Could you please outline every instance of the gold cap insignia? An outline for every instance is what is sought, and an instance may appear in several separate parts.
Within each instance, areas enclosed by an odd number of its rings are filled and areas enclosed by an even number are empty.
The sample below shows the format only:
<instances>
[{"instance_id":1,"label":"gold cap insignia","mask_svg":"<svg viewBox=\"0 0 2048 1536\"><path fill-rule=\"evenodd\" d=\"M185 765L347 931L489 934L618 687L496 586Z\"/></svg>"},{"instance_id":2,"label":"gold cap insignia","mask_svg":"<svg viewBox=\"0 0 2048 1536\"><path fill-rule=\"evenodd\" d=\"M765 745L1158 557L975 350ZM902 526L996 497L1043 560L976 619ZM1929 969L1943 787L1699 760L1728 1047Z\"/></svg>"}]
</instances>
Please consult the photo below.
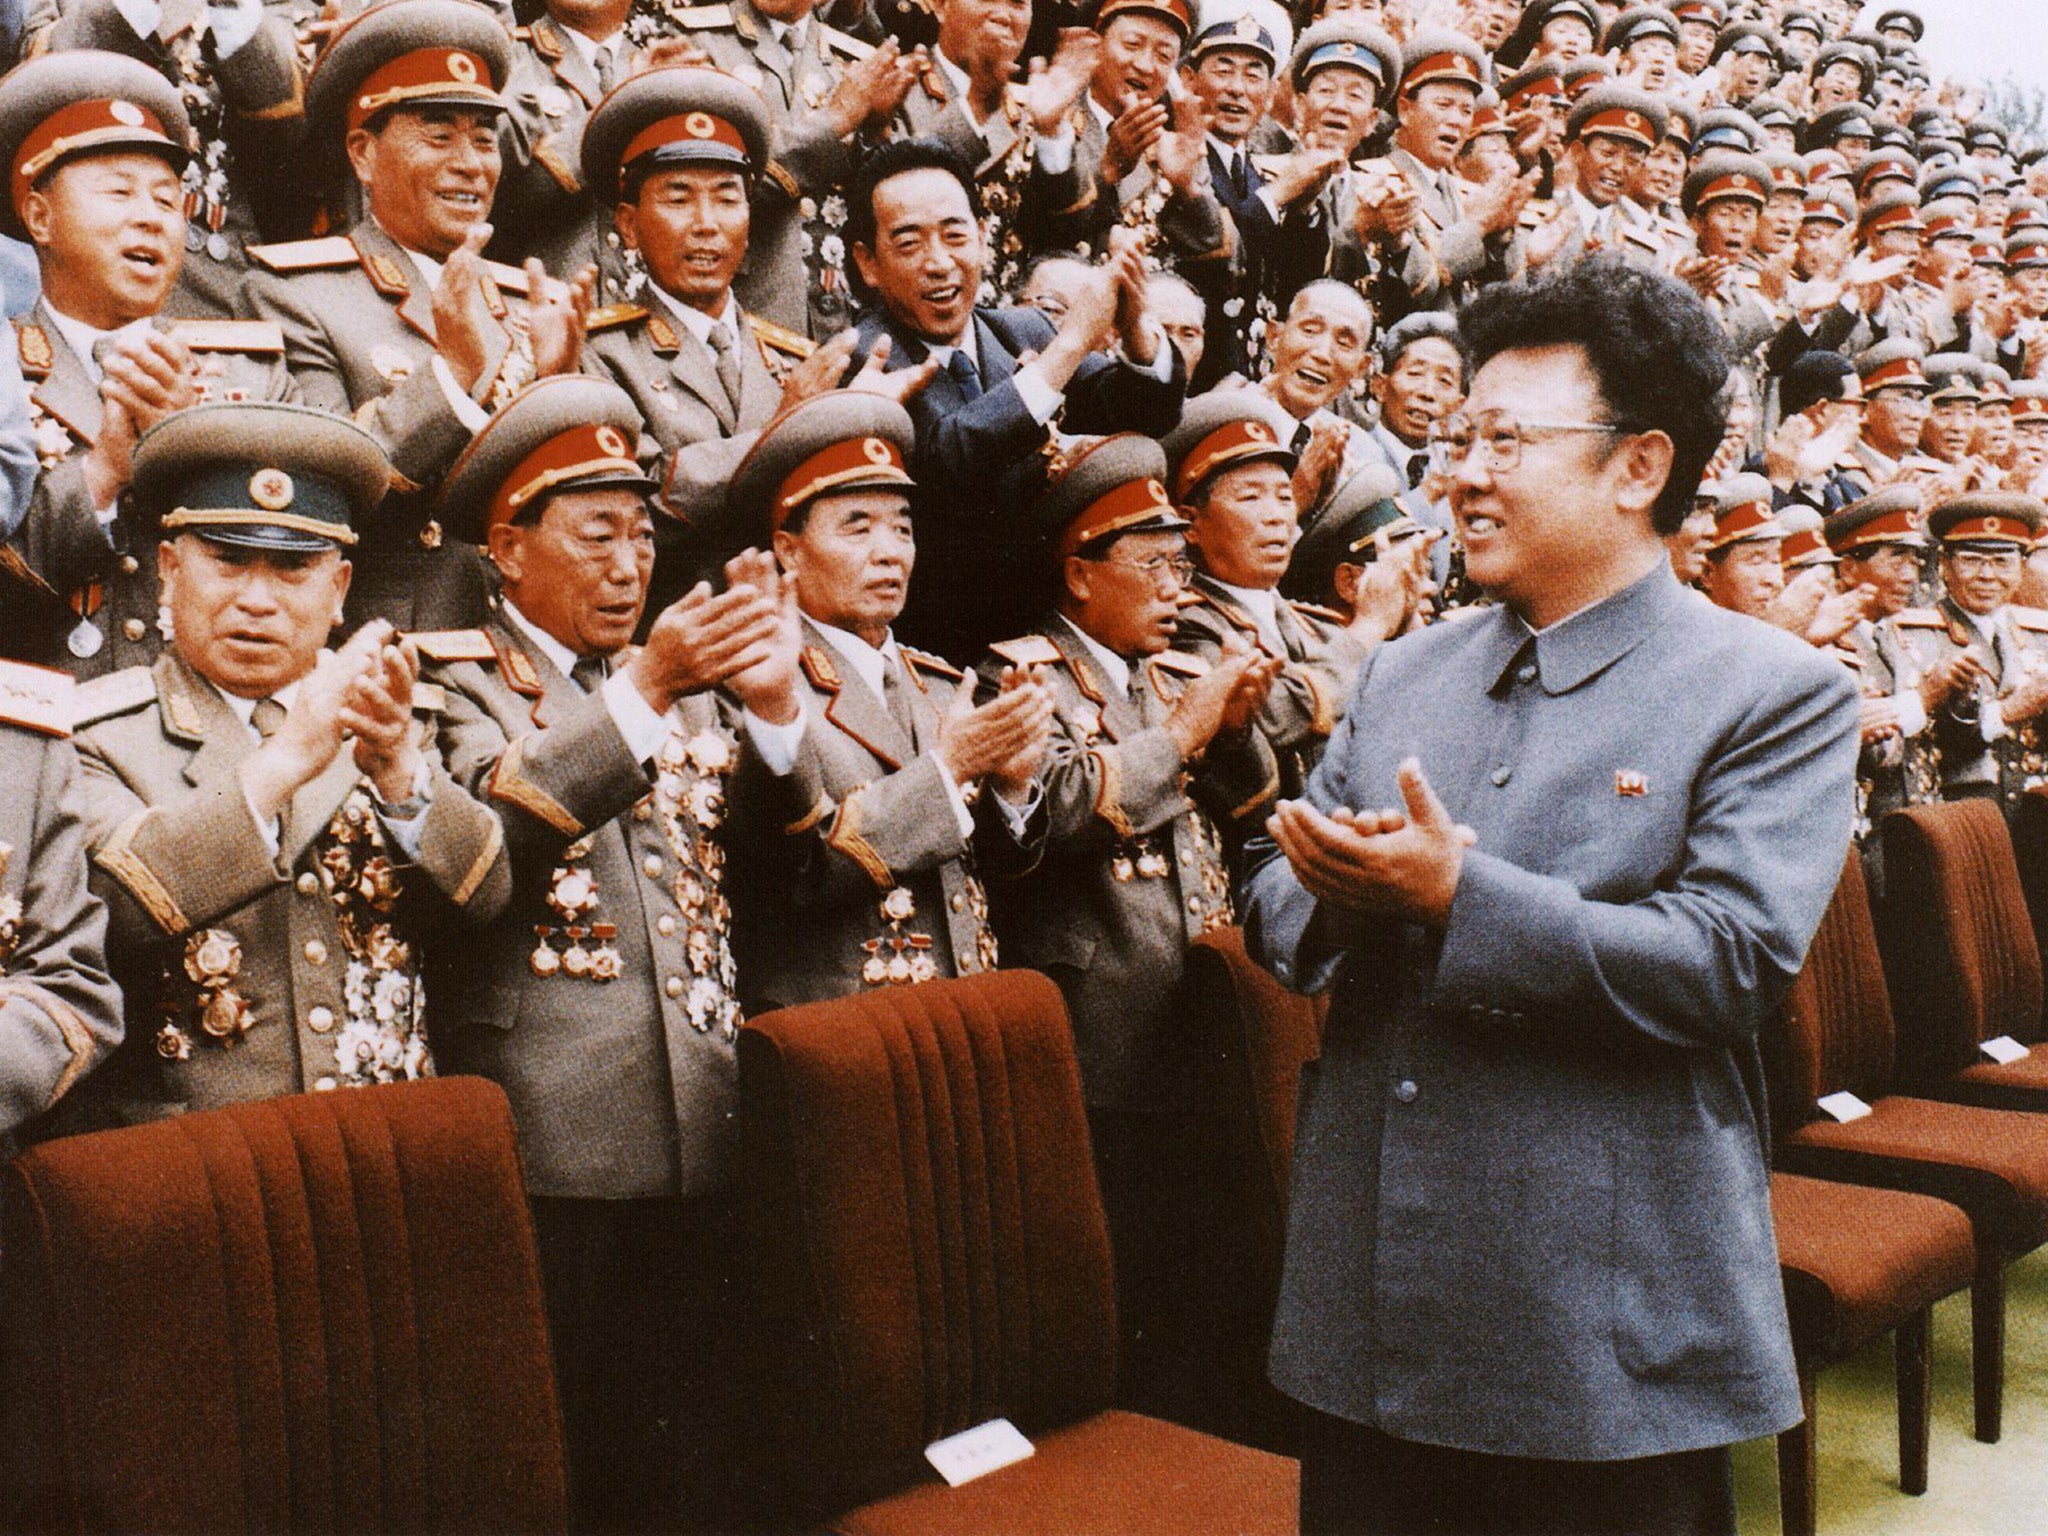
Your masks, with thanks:
<instances>
[{"instance_id":1,"label":"gold cap insignia","mask_svg":"<svg viewBox=\"0 0 2048 1536\"><path fill-rule=\"evenodd\" d=\"M879 464L892 464L893 457L890 447L884 440L873 437L867 437L862 444L864 456L872 463Z\"/></svg>"},{"instance_id":2,"label":"gold cap insignia","mask_svg":"<svg viewBox=\"0 0 2048 1536\"><path fill-rule=\"evenodd\" d=\"M141 127L145 121L144 113L137 105L125 100L115 100L108 106L109 115L117 122L130 127Z\"/></svg>"},{"instance_id":3,"label":"gold cap insignia","mask_svg":"<svg viewBox=\"0 0 2048 1536\"><path fill-rule=\"evenodd\" d=\"M474 84L477 78L476 64L466 53L450 52L447 61L448 74L455 80L465 84Z\"/></svg>"},{"instance_id":4,"label":"gold cap insignia","mask_svg":"<svg viewBox=\"0 0 2048 1536\"><path fill-rule=\"evenodd\" d=\"M256 506L267 511L280 511L290 506L294 495L294 486L291 477L283 471L275 468L265 468L255 473L249 484L249 493Z\"/></svg>"},{"instance_id":5,"label":"gold cap insignia","mask_svg":"<svg viewBox=\"0 0 2048 1536\"><path fill-rule=\"evenodd\" d=\"M618 429L607 424L599 427L595 435L597 443L606 452L620 458L628 456L628 446L623 436Z\"/></svg>"},{"instance_id":6,"label":"gold cap insignia","mask_svg":"<svg viewBox=\"0 0 2048 1536\"><path fill-rule=\"evenodd\" d=\"M693 138L706 139L710 138L715 134L716 128L713 118L708 114L701 111L694 111L684 117L684 128Z\"/></svg>"}]
</instances>

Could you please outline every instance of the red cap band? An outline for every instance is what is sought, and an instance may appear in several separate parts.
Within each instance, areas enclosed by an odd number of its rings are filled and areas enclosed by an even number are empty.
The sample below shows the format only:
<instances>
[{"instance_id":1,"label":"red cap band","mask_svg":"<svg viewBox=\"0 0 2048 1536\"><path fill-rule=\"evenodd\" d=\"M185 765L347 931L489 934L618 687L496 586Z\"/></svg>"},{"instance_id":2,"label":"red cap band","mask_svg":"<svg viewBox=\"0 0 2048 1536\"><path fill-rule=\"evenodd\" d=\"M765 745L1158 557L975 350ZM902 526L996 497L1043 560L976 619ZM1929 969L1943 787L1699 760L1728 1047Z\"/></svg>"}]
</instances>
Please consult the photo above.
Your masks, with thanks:
<instances>
[{"instance_id":1,"label":"red cap band","mask_svg":"<svg viewBox=\"0 0 2048 1536\"><path fill-rule=\"evenodd\" d=\"M1157 480L1148 477L1118 486L1093 502L1078 515L1061 534L1057 548L1062 556L1071 555L1091 541L1172 512L1172 506L1164 487Z\"/></svg>"},{"instance_id":2,"label":"red cap band","mask_svg":"<svg viewBox=\"0 0 2048 1536\"><path fill-rule=\"evenodd\" d=\"M1908 542L1924 544L1925 515L1916 507L1909 507L1875 517L1841 537L1834 545L1838 553L1869 545Z\"/></svg>"},{"instance_id":3,"label":"red cap band","mask_svg":"<svg viewBox=\"0 0 2048 1536\"><path fill-rule=\"evenodd\" d=\"M1478 64L1464 54L1457 52L1446 52L1426 56L1402 73L1401 82L1404 91L1434 80L1453 80L1471 84L1477 87L1484 84Z\"/></svg>"},{"instance_id":4,"label":"red cap band","mask_svg":"<svg viewBox=\"0 0 2048 1536\"><path fill-rule=\"evenodd\" d=\"M600 473L643 473L633 455L633 445L622 430L608 424L579 425L548 440L522 460L505 480L485 515L487 528L511 521L548 490L566 481Z\"/></svg>"},{"instance_id":5,"label":"red cap band","mask_svg":"<svg viewBox=\"0 0 2048 1536\"><path fill-rule=\"evenodd\" d=\"M1643 114L1629 108L1614 108L1588 117L1578 130L1578 137L1600 134L1632 140L1641 144L1648 149L1656 149L1657 137L1652 120Z\"/></svg>"},{"instance_id":6,"label":"red cap band","mask_svg":"<svg viewBox=\"0 0 2048 1536\"><path fill-rule=\"evenodd\" d=\"M802 462L783 480L769 506L771 528L779 530L791 512L814 497L843 486L882 484L913 485L901 452L893 442L883 438L871 436L838 441Z\"/></svg>"},{"instance_id":7,"label":"red cap band","mask_svg":"<svg viewBox=\"0 0 2048 1536\"><path fill-rule=\"evenodd\" d=\"M743 159L751 161L745 141L736 126L725 119L703 111L694 111L657 119L626 144L619 160L620 165L629 165L641 156L674 143L715 143L735 151Z\"/></svg>"},{"instance_id":8,"label":"red cap band","mask_svg":"<svg viewBox=\"0 0 2048 1536\"><path fill-rule=\"evenodd\" d=\"M94 99L72 103L51 114L26 136L16 153L11 186L13 205L18 211L35 181L65 154L100 144L112 146L156 141L183 150L171 137L163 122L154 113L136 103L120 99Z\"/></svg>"},{"instance_id":9,"label":"red cap band","mask_svg":"<svg viewBox=\"0 0 2048 1536\"><path fill-rule=\"evenodd\" d=\"M1270 426L1261 420L1247 418L1229 422L1200 441L1185 457L1175 480L1174 499L1184 503L1195 487L1216 470L1237 461L1291 451L1280 443Z\"/></svg>"},{"instance_id":10,"label":"red cap band","mask_svg":"<svg viewBox=\"0 0 2048 1536\"><path fill-rule=\"evenodd\" d=\"M1863 385L1866 391L1887 386L1910 382L1925 386L1927 382L1919 360L1911 355L1882 364L1863 377Z\"/></svg>"},{"instance_id":11,"label":"red cap band","mask_svg":"<svg viewBox=\"0 0 2048 1536\"><path fill-rule=\"evenodd\" d=\"M468 96L488 106L502 105L491 83L488 65L480 56L460 49L428 48L407 52L371 73L358 89L350 103L347 119L348 130L360 129L376 112L425 97Z\"/></svg>"}]
</instances>

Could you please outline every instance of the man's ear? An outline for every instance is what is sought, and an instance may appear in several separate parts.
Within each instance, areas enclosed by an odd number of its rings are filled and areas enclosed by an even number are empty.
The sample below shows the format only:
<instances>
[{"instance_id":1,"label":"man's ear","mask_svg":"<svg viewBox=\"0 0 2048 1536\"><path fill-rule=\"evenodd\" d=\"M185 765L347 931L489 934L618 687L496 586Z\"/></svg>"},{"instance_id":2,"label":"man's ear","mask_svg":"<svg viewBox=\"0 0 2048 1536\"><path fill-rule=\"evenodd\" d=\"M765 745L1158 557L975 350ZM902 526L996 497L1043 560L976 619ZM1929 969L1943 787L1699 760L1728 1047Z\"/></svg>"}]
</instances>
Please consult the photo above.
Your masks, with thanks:
<instances>
[{"instance_id":1,"label":"man's ear","mask_svg":"<svg viewBox=\"0 0 2048 1536\"><path fill-rule=\"evenodd\" d=\"M869 290L879 293L877 274L879 269L872 252L869 247L861 243L856 243L852 248L852 254L858 271L863 283Z\"/></svg>"},{"instance_id":2,"label":"man's ear","mask_svg":"<svg viewBox=\"0 0 2048 1536\"><path fill-rule=\"evenodd\" d=\"M24 199L19 212L33 246L44 248L49 247L54 220L54 212L45 191L39 188L30 190Z\"/></svg>"},{"instance_id":3,"label":"man's ear","mask_svg":"<svg viewBox=\"0 0 2048 1536\"><path fill-rule=\"evenodd\" d=\"M345 140L345 149L353 173L358 183L366 187L370 185L376 161L377 139L366 127L350 130Z\"/></svg>"},{"instance_id":4,"label":"man's ear","mask_svg":"<svg viewBox=\"0 0 2048 1536\"><path fill-rule=\"evenodd\" d=\"M1334 591L1344 606L1355 609L1364 568L1359 564L1344 562L1337 565L1333 574Z\"/></svg>"},{"instance_id":5,"label":"man's ear","mask_svg":"<svg viewBox=\"0 0 2048 1536\"><path fill-rule=\"evenodd\" d=\"M509 586L519 582L523 578L525 530L512 523L497 523L488 531L487 556L497 568L503 581Z\"/></svg>"},{"instance_id":6,"label":"man's ear","mask_svg":"<svg viewBox=\"0 0 2048 1536\"><path fill-rule=\"evenodd\" d=\"M1668 435L1658 429L1629 436L1615 456L1613 463L1618 470L1615 486L1616 505L1625 513L1649 515L1669 479L1675 455L1674 445Z\"/></svg>"},{"instance_id":7,"label":"man's ear","mask_svg":"<svg viewBox=\"0 0 2048 1536\"><path fill-rule=\"evenodd\" d=\"M639 210L636 204L622 201L616 205L614 212L614 225L624 248L635 251L639 250L638 233L638 218Z\"/></svg>"},{"instance_id":8,"label":"man's ear","mask_svg":"<svg viewBox=\"0 0 2048 1536\"><path fill-rule=\"evenodd\" d=\"M1063 562L1063 576L1066 594L1076 604L1085 604L1091 597L1095 563L1076 556L1068 556Z\"/></svg>"}]
</instances>

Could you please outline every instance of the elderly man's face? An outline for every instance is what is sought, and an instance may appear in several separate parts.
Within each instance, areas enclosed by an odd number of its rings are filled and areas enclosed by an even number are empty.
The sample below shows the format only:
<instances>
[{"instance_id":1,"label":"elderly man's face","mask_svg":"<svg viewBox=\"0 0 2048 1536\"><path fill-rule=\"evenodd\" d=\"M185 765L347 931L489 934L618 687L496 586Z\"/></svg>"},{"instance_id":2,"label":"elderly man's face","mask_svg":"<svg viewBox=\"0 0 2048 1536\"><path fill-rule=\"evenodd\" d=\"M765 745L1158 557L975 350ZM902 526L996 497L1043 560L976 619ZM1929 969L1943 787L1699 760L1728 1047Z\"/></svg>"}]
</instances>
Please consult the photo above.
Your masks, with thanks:
<instances>
[{"instance_id":1,"label":"elderly man's face","mask_svg":"<svg viewBox=\"0 0 2048 1536\"><path fill-rule=\"evenodd\" d=\"M188 531L159 545L159 569L177 651L194 670L228 694L253 700L266 697L310 674L333 627L339 624L351 574L351 565L332 549L315 553L258 550L214 541Z\"/></svg>"},{"instance_id":2,"label":"elderly man's face","mask_svg":"<svg viewBox=\"0 0 2048 1536\"><path fill-rule=\"evenodd\" d=\"M1159 99L1178 60L1182 35L1161 17L1134 13L1117 16L1102 30L1103 50L1091 84L1096 101L1114 114L1129 100L1148 101Z\"/></svg>"},{"instance_id":3,"label":"elderly man's face","mask_svg":"<svg viewBox=\"0 0 2048 1536\"><path fill-rule=\"evenodd\" d=\"M1372 391L1381 408L1384 425L1405 443L1416 448L1426 443L1434 426L1457 409L1462 397L1462 359L1456 347L1446 338L1431 336L1415 341L1404 349L1390 371L1375 378Z\"/></svg>"},{"instance_id":4,"label":"elderly man's face","mask_svg":"<svg viewBox=\"0 0 2048 1536\"><path fill-rule=\"evenodd\" d=\"M2012 600L2020 584L2024 568L2022 551L2012 544L1983 542L1945 548L1939 565L1945 590L1967 613L1987 617Z\"/></svg>"},{"instance_id":5,"label":"elderly man's face","mask_svg":"<svg viewBox=\"0 0 2048 1536\"><path fill-rule=\"evenodd\" d=\"M774 535L774 549L784 568L794 576L801 611L818 622L857 633L876 643L900 614L906 600L916 552L907 497L898 492L881 488L818 497L796 531L785 528Z\"/></svg>"},{"instance_id":6,"label":"elderly man's face","mask_svg":"<svg viewBox=\"0 0 2048 1536\"><path fill-rule=\"evenodd\" d=\"M1863 436L1866 443L1888 457L1897 458L1917 448L1931 409L1923 391L1907 388L1882 388L1866 396Z\"/></svg>"},{"instance_id":7,"label":"elderly man's face","mask_svg":"<svg viewBox=\"0 0 2048 1536\"><path fill-rule=\"evenodd\" d=\"M162 156L140 151L78 157L43 177L25 199L21 215L39 254L45 292L60 311L99 329L111 330L160 311L181 271L186 224L181 176Z\"/></svg>"},{"instance_id":8,"label":"elderly man's face","mask_svg":"<svg viewBox=\"0 0 2048 1536\"><path fill-rule=\"evenodd\" d=\"M1030 28L1032 8L1029 0L937 0L938 46L943 53L969 75L1009 73L1021 54Z\"/></svg>"},{"instance_id":9,"label":"elderly man's face","mask_svg":"<svg viewBox=\"0 0 2048 1536\"><path fill-rule=\"evenodd\" d=\"M1237 48L1216 48L1207 53L1185 73L1188 84L1211 115L1211 131L1226 144L1237 144L1244 141L1268 110L1274 94L1275 82L1271 63L1262 55Z\"/></svg>"},{"instance_id":10,"label":"elderly man's face","mask_svg":"<svg viewBox=\"0 0 2048 1536\"><path fill-rule=\"evenodd\" d=\"M1781 540L1759 539L1739 542L1707 555L1703 590L1716 605L1755 618L1766 618L1772 605L1784 591L1785 577L1781 560Z\"/></svg>"},{"instance_id":11,"label":"elderly man's face","mask_svg":"<svg viewBox=\"0 0 2048 1536\"><path fill-rule=\"evenodd\" d=\"M955 344L970 322L987 255L982 233L959 179L939 168L918 168L885 179L874 189L875 247L856 243L852 253L863 279L895 319L926 340L945 345Z\"/></svg>"},{"instance_id":12,"label":"elderly man's face","mask_svg":"<svg viewBox=\"0 0 2048 1536\"><path fill-rule=\"evenodd\" d=\"M1446 81L1432 81L1404 94L1398 104L1396 143L1424 164L1438 170L1448 168L1454 161L1470 127L1477 99L1475 88Z\"/></svg>"},{"instance_id":13,"label":"elderly man's face","mask_svg":"<svg viewBox=\"0 0 2048 1536\"><path fill-rule=\"evenodd\" d=\"M444 260L462 245L472 227L489 217L502 168L496 111L464 107L390 108L375 125L350 132L345 145L357 179L366 189L371 214L396 242L436 260Z\"/></svg>"},{"instance_id":14,"label":"elderly man's face","mask_svg":"<svg viewBox=\"0 0 2048 1536\"><path fill-rule=\"evenodd\" d=\"M1267 461L1241 465L1218 472L1201 492L1201 501L1187 511L1192 525L1187 535L1203 569L1218 582L1258 590L1275 588L1284 576L1299 532L1291 473L1285 464Z\"/></svg>"},{"instance_id":15,"label":"elderly man's face","mask_svg":"<svg viewBox=\"0 0 2048 1536\"><path fill-rule=\"evenodd\" d=\"M1271 334L1269 345L1271 364L1265 383L1273 396L1296 420L1306 420L1315 410L1325 407L1356 381L1365 366L1372 337L1372 314L1363 297L1332 285L1316 284L1297 296L1284 323Z\"/></svg>"},{"instance_id":16,"label":"elderly man's face","mask_svg":"<svg viewBox=\"0 0 2048 1536\"><path fill-rule=\"evenodd\" d=\"M1182 356L1185 374L1192 376L1204 355L1206 307L1203 300L1182 282L1155 275L1146 285L1146 308Z\"/></svg>"},{"instance_id":17,"label":"elderly man's face","mask_svg":"<svg viewBox=\"0 0 2048 1536\"><path fill-rule=\"evenodd\" d=\"M1908 606L1920 580L1921 568L1919 556L1913 548L1897 545L1880 545L1866 550L1845 552L1838 573L1838 583L1844 590L1865 589L1874 595L1869 617L1877 619L1893 616Z\"/></svg>"},{"instance_id":18,"label":"elderly man's face","mask_svg":"<svg viewBox=\"0 0 2048 1536\"><path fill-rule=\"evenodd\" d=\"M1357 149L1378 121L1377 84L1365 71L1339 66L1327 66L1316 71L1298 95L1297 114L1302 137L1314 147L1339 150L1348 156Z\"/></svg>"},{"instance_id":19,"label":"elderly man's face","mask_svg":"<svg viewBox=\"0 0 2048 1536\"><path fill-rule=\"evenodd\" d=\"M655 555L653 521L644 498L633 490L617 487L560 491L529 521L499 524L490 532L489 551L503 578L506 595L531 622L579 656L611 656L631 642L644 607Z\"/></svg>"}]
</instances>

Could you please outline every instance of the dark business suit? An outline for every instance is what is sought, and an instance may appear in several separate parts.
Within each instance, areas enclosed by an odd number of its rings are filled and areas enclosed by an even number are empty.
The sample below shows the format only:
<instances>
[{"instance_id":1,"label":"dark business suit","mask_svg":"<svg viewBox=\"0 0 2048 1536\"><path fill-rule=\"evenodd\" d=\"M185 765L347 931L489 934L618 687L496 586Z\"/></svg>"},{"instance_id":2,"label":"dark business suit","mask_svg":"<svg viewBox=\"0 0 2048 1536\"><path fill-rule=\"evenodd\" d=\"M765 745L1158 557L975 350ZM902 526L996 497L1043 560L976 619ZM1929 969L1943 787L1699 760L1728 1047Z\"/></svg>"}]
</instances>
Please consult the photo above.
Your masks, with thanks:
<instances>
[{"instance_id":1,"label":"dark business suit","mask_svg":"<svg viewBox=\"0 0 2048 1536\"><path fill-rule=\"evenodd\" d=\"M973 318L980 373L971 384L943 370L908 402L917 435L910 467L917 484L912 503L919 553L900 633L916 644L972 662L991 641L1020 634L1051 604L1049 531L1030 516L1046 481L1049 428L1033 419L1014 382L1022 353L1042 351L1054 338L1054 325L1036 309L976 310ZM1105 434L1128 431L1161 437L1177 423L1186 387L1178 350L1167 347L1170 377L1164 382L1122 361L1098 354L1085 359L1069 381L1057 425L1064 434ZM884 315L871 312L860 322L856 366L885 328L891 336L890 372L924 361L929 344Z\"/></svg>"},{"instance_id":2,"label":"dark business suit","mask_svg":"<svg viewBox=\"0 0 2048 1536\"><path fill-rule=\"evenodd\" d=\"M1757 1033L1796 973L1842 868L1853 813L1859 703L1847 669L1792 637L1700 601L1660 562L1648 576L1537 638L1505 607L1406 637L1374 652L1307 793L1317 807L1399 805L1396 764L1414 754L1453 818L1475 829L1444 932L1320 911L1269 843L1253 845L1244 910L1253 952L1299 990L1334 986L1322 1060L1303 1086L1284 1280L1270 1359L1274 1383L1313 1409L1411 1441L1501 1456L1600 1463L1699 1450L1784 1430L1801 1415L1770 1219Z\"/></svg>"}]
</instances>

